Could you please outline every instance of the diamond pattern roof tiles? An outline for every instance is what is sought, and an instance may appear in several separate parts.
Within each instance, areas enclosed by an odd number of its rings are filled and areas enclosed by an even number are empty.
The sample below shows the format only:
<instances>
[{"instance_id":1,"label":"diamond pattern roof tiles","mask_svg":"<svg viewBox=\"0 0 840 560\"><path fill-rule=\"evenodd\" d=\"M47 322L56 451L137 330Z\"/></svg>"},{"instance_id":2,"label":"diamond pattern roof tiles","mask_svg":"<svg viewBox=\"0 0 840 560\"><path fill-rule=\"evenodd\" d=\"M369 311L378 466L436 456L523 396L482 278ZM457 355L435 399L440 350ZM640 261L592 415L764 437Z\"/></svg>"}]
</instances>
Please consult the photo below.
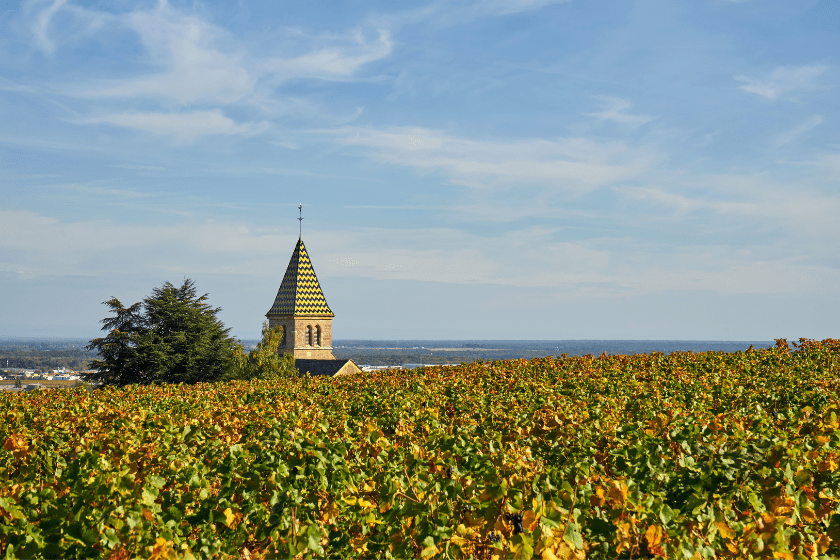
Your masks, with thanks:
<instances>
[{"instance_id":1,"label":"diamond pattern roof tiles","mask_svg":"<svg viewBox=\"0 0 840 560\"><path fill-rule=\"evenodd\" d=\"M325 299L303 242L299 239L290 261L273 305L267 315L325 315L334 316Z\"/></svg>"}]
</instances>

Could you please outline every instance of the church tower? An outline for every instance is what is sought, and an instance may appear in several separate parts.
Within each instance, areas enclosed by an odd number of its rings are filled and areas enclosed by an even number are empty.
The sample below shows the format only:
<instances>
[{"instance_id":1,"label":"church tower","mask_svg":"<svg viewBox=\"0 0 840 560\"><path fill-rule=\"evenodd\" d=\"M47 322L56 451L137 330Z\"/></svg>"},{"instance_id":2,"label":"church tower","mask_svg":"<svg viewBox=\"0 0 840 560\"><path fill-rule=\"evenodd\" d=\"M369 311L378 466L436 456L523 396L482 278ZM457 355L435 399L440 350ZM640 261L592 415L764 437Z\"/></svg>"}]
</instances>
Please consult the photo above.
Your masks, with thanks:
<instances>
[{"instance_id":1,"label":"church tower","mask_svg":"<svg viewBox=\"0 0 840 560\"><path fill-rule=\"evenodd\" d=\"M295 360L335 360L331 344L331 322L334 316L325 299L302 239L299 238L273 305L266 315L271 330L282 324L284 334L278 352L293 354Z\"/></svg>"}]
</instances>

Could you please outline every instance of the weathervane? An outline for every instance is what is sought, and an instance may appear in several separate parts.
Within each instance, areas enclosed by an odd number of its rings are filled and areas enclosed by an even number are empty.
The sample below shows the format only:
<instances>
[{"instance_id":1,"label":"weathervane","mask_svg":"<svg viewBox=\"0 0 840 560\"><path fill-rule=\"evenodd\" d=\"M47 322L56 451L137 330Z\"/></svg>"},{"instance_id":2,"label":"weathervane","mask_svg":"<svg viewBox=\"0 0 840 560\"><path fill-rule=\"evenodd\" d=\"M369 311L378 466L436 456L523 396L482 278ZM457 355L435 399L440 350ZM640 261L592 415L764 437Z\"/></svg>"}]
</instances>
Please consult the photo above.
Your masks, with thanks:
<instances>
[{"instance_id":1,"label":"weathervane","mask_svg":"<svg viewBox=\"0 0 840 560\"><path fill-rule=\"evenodd\" d=\"M299 208L300 216L298 219L300 223L300 227L299 238L301 238L302 234L302 219L303 221L302 214L302 205L299 205Z\"/></svg>"}]
</instances>

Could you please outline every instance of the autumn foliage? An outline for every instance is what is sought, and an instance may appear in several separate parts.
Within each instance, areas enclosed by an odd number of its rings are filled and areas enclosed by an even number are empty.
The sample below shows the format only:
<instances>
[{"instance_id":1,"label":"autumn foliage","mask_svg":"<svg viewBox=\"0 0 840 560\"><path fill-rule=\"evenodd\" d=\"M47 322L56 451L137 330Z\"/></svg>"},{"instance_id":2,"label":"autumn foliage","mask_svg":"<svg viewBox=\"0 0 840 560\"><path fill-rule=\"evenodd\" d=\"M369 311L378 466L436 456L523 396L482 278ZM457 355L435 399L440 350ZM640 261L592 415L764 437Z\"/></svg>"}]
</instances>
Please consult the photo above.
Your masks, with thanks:
<instances>
[{"instance_id":1,"label":"autumn foliage","mask_svg":"<svg viewBox=\"0 0 840 560\"><path fill-rule=\"evenodd\" d=\"M8 557L198 558L331 557L402 558L837 558L840 548L840 340L802 341L797 345L729 354L712 352L519 360L329 378L283 377L211 384L112 387L92 392L75 389L0 394L0 551Z\"/></svg>"}]
</instances>

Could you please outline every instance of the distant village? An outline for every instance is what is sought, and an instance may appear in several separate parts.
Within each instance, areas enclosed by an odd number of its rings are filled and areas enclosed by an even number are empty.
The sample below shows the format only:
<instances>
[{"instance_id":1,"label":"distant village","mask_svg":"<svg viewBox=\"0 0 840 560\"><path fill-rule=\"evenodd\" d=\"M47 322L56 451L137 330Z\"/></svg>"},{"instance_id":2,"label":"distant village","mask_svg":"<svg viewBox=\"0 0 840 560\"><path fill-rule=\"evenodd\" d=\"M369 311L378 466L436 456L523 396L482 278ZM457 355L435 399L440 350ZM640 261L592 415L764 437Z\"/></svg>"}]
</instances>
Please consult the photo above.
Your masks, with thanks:
<instances>
[{"instance_id":1,"label":"distant village","mask_svg":"<svg viewBox=\"0 0 840 560\"><path fill-rule=\"evenodd\" d=\"M36 369L16 368L7 368L0 370L0 390L19 391L29 391L39 389L46 389L62 387L69 387L83 384L82 375L86 371L75 371L60 367L45 372ZM50 384L38 383L40 381L48 381Z\"/></svg>"}]
</instances>

